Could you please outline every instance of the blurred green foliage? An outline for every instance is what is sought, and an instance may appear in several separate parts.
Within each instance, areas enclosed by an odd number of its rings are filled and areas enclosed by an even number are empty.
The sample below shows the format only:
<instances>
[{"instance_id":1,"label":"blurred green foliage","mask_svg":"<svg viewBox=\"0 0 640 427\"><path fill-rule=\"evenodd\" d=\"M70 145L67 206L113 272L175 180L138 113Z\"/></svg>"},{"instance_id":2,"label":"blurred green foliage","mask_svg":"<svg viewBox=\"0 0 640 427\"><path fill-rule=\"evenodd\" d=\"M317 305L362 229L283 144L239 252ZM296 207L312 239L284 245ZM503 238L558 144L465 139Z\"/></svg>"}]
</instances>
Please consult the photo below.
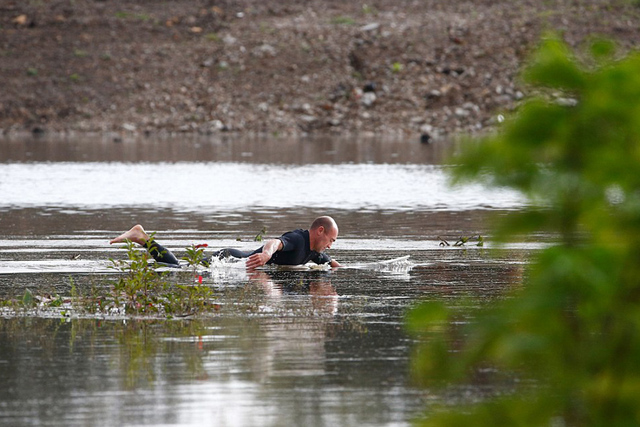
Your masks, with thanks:
<instances>
[{"instance_id":1,"label":"blurred green foliage","mask_svg":"<svg viewBox=\"0 0 640 427\"><path fill-rule=\"evenodd\" d=\"M423 425L498 426L540 425L549 426L615 426L640 425L640 56L636 53L617 58L613 43L595 40L579 60L561 40L551 34L545 38L523 71L523 78L533 95L492 135L477 141L468 141L455 160L454 181L473 180L521 191L531 202L525 213L503 221L497 234L503 241L518 235L541 231L557 236L556 244L544 250L532 261L523 286L461 330L454 324L451 312L437 302L425 303L408 313L408 329L424 340L414 359L415 377L430 387L470 380L482 371L507 373L522 385L506 397L495 397L478 404L432 411L420 421Z\"/></svg>"}]
</instances>

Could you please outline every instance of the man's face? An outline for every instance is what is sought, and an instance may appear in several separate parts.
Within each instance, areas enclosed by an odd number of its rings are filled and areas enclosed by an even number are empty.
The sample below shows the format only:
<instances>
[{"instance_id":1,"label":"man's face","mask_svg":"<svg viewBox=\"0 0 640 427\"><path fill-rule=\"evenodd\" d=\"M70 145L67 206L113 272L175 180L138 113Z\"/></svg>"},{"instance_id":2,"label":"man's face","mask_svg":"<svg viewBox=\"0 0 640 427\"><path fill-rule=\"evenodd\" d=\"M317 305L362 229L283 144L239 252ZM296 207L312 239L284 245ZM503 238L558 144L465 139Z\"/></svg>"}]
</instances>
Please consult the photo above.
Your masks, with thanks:
<instances>
[{"instance_id":1,"label":"man's face","mask_svg":"<svg viewBox=\"0 0 640 427\"><path fill-rule=\"evenodd\" d=\"M317 235L315 241L315 247L312 249L317 252L322 252L330 248L337 238L338 234L338 228L328 229L323 228L325 227L319 227L317 231Z\"/></svg>"}]
</instances>

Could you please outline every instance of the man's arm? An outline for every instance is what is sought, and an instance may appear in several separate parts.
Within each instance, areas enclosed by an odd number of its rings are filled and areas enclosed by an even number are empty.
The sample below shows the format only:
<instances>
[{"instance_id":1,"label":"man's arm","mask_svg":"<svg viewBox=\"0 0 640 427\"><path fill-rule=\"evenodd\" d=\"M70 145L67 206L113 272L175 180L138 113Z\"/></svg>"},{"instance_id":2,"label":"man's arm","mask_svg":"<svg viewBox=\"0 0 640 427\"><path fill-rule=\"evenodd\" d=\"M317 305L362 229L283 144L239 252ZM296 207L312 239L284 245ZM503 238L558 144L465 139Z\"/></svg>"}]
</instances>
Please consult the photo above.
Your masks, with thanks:
<instances>
[{"instance_id":1,"label":"man's arm","mask_svg":"<svg viewBox=\"0 0 640 427\"><path fill-rule=\"evenodd\" d=\"M330 266L333 268L337 267L341 267L341 265L336 261L332 259L330 263Z\"/></svg>"},{"instance_id":2,"label":"man's arm","mask_svg":"<svg viewBox=\"0 0 640 427\"><path fill-rule=\"evenodd\" d=\"M274 253L282 249L284 245L280 239L271 239L266 242L263 247L262 252L251 255L247 260L246 265L247 269L251 270L264 265L270 260Z\"/></svg>"}]
</instances>

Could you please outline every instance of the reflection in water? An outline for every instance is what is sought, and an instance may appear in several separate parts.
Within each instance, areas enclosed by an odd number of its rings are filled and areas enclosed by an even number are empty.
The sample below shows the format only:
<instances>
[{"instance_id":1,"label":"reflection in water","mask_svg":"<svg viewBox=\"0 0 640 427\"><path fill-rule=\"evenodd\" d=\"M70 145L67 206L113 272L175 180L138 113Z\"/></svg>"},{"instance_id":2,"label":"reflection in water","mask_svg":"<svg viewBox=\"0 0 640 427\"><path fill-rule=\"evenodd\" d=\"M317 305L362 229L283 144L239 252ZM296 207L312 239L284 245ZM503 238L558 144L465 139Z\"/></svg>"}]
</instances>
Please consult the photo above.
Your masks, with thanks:
<instances>
[{"instance_id":1,"label":"reflection in water","mask_svg":"<svg viewBox=\"0 0 640 427\"><path fill-rule=\"evenodd\" d=\"M428 145L396 139L313 136L304 139L292 138L272 139L223 136L219 137L210 137L182 135L178 138L133 138L115 142L113 137L95 137L84 139L76 137L35 137L28 135L9 139L0 137L0 144L4 148L0 153L0 162L126 162L234 162L302 165L316 163L386 163L439 164L451 148L446 144L436 144Z\"/></svg>"},{"instance_id":2,"label":"reflection in water","mask_svg":"<svg viewBox=\"0 0 640 427\"><path fill-rule=\"evenodd\" d=\"M0 357L0 400L3 404L0 421L4 425L22 425L46 423L52 425L118 425L117 396L128 396L135 399L136 391L153 388L158 382L173 382L170 372L179 365L182 380L203 378L202 350L192 343L180 345L174 341L159 340L159 334L175 337L191 337L200 335L204 327L198 322L166 322L160 323L145 321L110 322L97 320L68 320L33 318L4 319L0 325L1 352Z\"/></svg>"},{"instance_id":3,"label":"reflection in water","mask_svg":"<svg viewBox=\"0 0 640 427\"><path fill-rule=\"evenodd\" d=\"M21 318L5 319L0 325L0 399L3 403L0 422L9 425L24 425L44 422L53 425L81 425L178 424L217 425L222 418L232 425L289 425L326 424L342 413L348 426L375 420L374 424L386 424L418 409L421 401L417 392L402 387L406 353L397 368L400 337L388 337L389 343L380 345L367 328L355 328L335 323L339 298L329 273L263 271L241 286L223 290L219 301L230 308L213 319L168 322L139 320L113 321L85 319L68 320ZM355 360L376 362L389 349L387 367L360 378L360 363L352 364ZM402 411L388 411L400 398ZM372 404L378 406L362 415L361 410ZM397 377L390 384L390 368ZM376 384L383 383L389 388L381 390ZM363 307L350 301L352 307ZM341 315L349 314L348 306Z\"/></svg>"},{"instance_id":4,"label":"reflection in water","mask_svg":"<svg viewBox=\"0 0 640 427\"><path fill-rule=\"evenodd\" d=\"M9 318L0 320L0 425L94 426L133 425L279 426L284 425L406 425L431 402L449 403L451 397L414 388L407 374L413 342L403 331L404 311L419 299L442 301L456 307L462 321L472 320L478 306L490 303L520 281L525 260L549 236L539 236L504 249L494 249L486 226L489 213L503 215L522 204L516 196L475 187L452 190L445 186L443 170L438 165L442 147L399 142L324 139L275 142L201 139L121 141L64 139L57 141L30 138L1 142L0 166L0 295L21 296L28 287L69 296L72 282L85 291L105 285L116 274L106 269L108 257L124 257L124 252L107 241L124 228L139 222L163 236L162 242L180 257L191 243L209 243L210 249L226 247L255 248L254 235L266 225L270 238L327 213L339 222L341 234L330 255L349 267L326 272L265 270L248 275L242 265L218 265L206 273L203 284L214 288L221 309L214 315L197 319L163 321L139 320ZM486 247L440 248L438 236L455 240L459 235L485 235ZM410 254L407 264L372 268L378 261ZM480 387L464 390L456 399L473 399ZM268 182L256 192L245 183L255 183L258 175ZM134 198L122 190L137 188Z\"/></svg>"},{"instance_id":5,"label":"reflection in water","mask_svg":"<svg viewBox=\"0 0 640 427\"><path fill-rule=\"evenodd\" d=\"M216 280L215 287L221 309L215 317L180 321L164 321L75 319L71 320L18 318L4 319L0 325L0 381L1 423L15 426L35 424L108 426L137 424L252 425L407 425L410 419L425 407L424 391L414 389L407 376L411 341L403 332L402 320L405 309L420 297L458 304L464 319L472 318L475 304L489 302L520 279L522 252L499 252L469 248L464 250L435 249L427 253L411 252L417 263L426 256L431 262L410 269L410 281L372 269L339 269L335 271L260 271L244 279ZM52 284L65 279L65 275L49 277ZM444 398L432 393L430 399L436 402ZM83 277L76 277L79 287Z\"/></svg>"},{"instance_id":6,"label":"reflection in water","mask_svg":"<svg viewBox=\"0 0 640 427\"><path fill-rule=\"evenodd\" d=\"M330 273L326 272L308 272L298 273L299 277L295 278L296 273L284 271L272 271L258 270L249 273L248 278L254 283L259 285L270 299L274 301L281 301L284 294L291 294L308 293L314 314L320 314L335 315L338 310L338 295L335 289L331 284L330 279ZM311 276L311 280L307 279Z\"/></svg>"},{"instance_id":7,"label":"reflection in water","mask_svg":"<svg viewBox=\"0 0 640 427\"><path fill-rule=\"evenodd\" d=\"M325 313L335 315L338 310L338 295L334 287L327 281L315 281L309 284L309 288L311 296L311 302L315 312Z\"/></svg>"}]
</instances>

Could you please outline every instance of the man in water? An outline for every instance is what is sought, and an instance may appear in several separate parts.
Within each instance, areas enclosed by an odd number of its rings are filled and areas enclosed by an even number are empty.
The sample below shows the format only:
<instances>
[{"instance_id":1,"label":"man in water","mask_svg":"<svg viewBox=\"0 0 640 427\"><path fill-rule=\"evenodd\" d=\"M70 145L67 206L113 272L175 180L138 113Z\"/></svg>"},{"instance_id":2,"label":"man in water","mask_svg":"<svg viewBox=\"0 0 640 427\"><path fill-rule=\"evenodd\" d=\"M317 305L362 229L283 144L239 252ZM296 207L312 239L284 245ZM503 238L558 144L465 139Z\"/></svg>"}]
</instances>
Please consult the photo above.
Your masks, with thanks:
<instances>
[{"instance_id":1,"label":"man in water","mask_svg":"<svg viewBox=\"0 0 640 427\"><path fill-rule=\"evenodd\" d=\"M329 249L338 236L338 227L335 221L330 216L323 216L315 219L308 230L299 229L285 233L278 238L269 240L261 247L250 253L228 248L217 252L212 256L222 258L226 257L247 258L246 265L247 269L252 270L265 264L288 265L299 265L312 261L318 264L329 263L332 268L341 266L337 261L331 259L324 251ZM147 234L141 225L136 225L128 231L110 241L111 244L124 242L128 240L143 246L149 251L156 261L173 266L179 266L179 262L174 255L159 244Z\"/></svg>"}]
</instances>

